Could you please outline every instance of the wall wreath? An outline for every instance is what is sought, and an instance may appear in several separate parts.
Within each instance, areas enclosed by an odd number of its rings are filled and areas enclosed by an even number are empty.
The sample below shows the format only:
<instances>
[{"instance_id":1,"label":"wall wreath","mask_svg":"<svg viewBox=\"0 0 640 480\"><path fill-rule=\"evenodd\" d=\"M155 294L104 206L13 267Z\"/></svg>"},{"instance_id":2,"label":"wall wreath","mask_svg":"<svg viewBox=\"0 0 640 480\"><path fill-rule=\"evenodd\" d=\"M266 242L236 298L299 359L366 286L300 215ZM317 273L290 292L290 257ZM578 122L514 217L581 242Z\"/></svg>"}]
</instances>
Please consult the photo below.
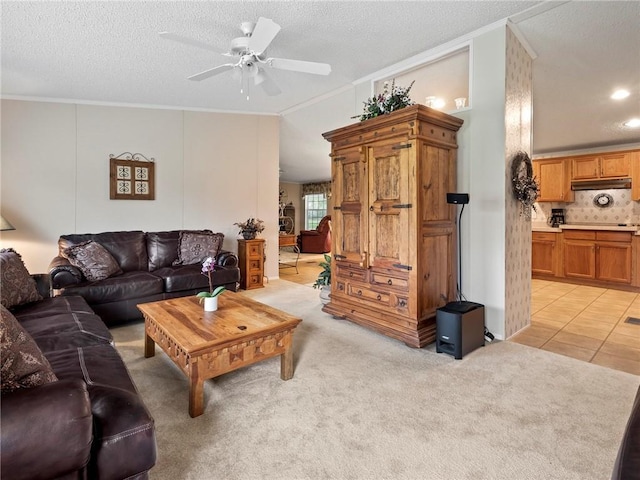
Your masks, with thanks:
<instances>
[{"instance_id":1,"label":"wall wreath","mask_svg":"<svg viewBox=\"0 0 640 480\"><path fill-rule=\"evenodd\" d=\"M533 168L531 160L527 153L520 151L514 155L511 164L511 177L513 190L515 199L521 203L521 208L520 215L524 215L527 219L531 217L531 208L536 209L534 204L539 194L539 187L533 175Z\"/></svg>"}]
</instances>

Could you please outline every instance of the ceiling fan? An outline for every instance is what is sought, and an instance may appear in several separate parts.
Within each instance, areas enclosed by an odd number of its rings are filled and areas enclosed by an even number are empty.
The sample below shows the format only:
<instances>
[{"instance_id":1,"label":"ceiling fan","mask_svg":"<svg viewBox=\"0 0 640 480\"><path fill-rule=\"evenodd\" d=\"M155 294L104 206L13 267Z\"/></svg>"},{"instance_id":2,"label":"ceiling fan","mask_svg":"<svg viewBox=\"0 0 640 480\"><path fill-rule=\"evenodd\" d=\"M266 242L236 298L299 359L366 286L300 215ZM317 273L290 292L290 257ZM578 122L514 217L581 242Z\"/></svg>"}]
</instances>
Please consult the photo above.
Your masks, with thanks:
<instances>
[{"instance_id":1,"label":"ceiling fan","mask_svg":"<svg viewBox=\"0 0 640 480\"><path fill-rule=\"evenodd\" d=\"M243 22L239 27L245 36L232 39L230 50L224 54L212 46L200 41L169 32L159 32L160 37L216 52L222 55L233 58L233 62L219 65L188 77L189 80L200 81L231 70L232 76L241 82L241 93L246 93L248 101L249 80L253 80L254 85L259 85L269 96L277 95L282 92L268 74L265 67L321 75L328 75L331 71L330 64L280 58L269 57L265 55L265 51L282 27L269 19L260 16L257 23L249 22Z\"/></svg>"}]
</instances>

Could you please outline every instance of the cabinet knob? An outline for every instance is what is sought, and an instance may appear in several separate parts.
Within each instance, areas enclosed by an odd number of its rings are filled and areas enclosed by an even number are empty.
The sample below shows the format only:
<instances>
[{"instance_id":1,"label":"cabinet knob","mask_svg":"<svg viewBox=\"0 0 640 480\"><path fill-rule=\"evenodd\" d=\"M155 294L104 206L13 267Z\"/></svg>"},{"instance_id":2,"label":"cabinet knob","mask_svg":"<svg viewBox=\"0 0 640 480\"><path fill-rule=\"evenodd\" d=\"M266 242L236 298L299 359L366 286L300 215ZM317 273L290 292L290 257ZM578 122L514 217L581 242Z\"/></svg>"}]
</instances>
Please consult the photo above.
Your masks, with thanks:
<instances>
[{"instance_id":1,"label":"cabinet knob","mask_svg":"<svg viewBox=\"0 0 640 480\"><path fill-rule=\"evenodd\" d=\"M378 302L379 301L381 300L381 296L379 293L376 298L377 298Z\"/></svg>"},{"instance_id":2,"label":"cabinet knob","mask_svg":"<svg viewBox=\"0 0 640 480\"><path fill-rule=\"evenodd\" d=\"M369 210L372 212L374 211L374 206L370 206Z\"/></svg>"},{"instance_id":3,"label":"cabinet knob","mask_svg":"<svg viewBox=\"0 0 640 480\"><path fill-rule=\"evenodd\" d=\"M353 277L353 272L350 272L349 275L351 277Z\"/></svg>"},{"instance_id":4,"label":"cabinet knob","mask_svg":"<svg viewBox=\"0 0 640 480\"><path fill-rule=\"evenodd\" d=\"M389 284L387 285L392 285L392 281L390 278L387 283Z\"/></svg>"},{"instance_id":5,"label":"cabinet knob","mask_svg":"<svg viewBox=\"0 0 640 480\"><path fill-rule=\"evenodd\" d=\"M360 290L359 289L357 293L360 297L362 295L362 291Z\"/></svg>"}]
</instances>

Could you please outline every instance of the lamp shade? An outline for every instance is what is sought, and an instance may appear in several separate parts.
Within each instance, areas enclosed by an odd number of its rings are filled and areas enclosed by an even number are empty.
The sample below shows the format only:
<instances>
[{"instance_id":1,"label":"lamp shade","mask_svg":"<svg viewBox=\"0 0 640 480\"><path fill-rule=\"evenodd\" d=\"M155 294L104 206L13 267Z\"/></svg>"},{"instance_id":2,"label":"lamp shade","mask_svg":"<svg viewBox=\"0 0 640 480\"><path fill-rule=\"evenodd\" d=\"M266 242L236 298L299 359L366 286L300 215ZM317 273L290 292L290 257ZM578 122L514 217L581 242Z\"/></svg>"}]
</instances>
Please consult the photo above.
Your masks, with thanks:
<instances>
[{"instance_id":1,"label":"lamp shade","mask_svg":"<svg viewBox=\"0 0 640 480\"><path fill-rule=\"evenodd\" d=\"M16 228L1 215L0 216L0 231L16 230L14 229Z\"/></svg>"}]
</instances>

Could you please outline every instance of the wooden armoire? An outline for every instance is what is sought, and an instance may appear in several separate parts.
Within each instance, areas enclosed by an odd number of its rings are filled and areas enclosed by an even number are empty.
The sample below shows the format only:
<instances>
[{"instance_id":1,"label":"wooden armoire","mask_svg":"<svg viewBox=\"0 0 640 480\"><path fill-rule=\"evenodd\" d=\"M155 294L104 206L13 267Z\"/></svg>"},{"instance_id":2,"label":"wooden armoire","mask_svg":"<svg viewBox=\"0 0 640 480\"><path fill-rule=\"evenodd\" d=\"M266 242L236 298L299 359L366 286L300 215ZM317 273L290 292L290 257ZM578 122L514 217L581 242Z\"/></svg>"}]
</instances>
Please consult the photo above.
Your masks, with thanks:
<instances>
[{"instance_id":1,"label":"wooden armoire","mask_svg":"<svg viewBox=\"0 0 640 480\"><path fill-rule=\"evenodd\" d=\"M457 132L462 124L462 120L421 105L414 105L394 112L325 133L323 137L332 143L332 272L331 301L322 309L336 317L347 319L404 342L411 347L422 347L435 341L435 310L456 298L456 206L447 203L446 193L456 192Z\"/></svg>"}]
</instances>

